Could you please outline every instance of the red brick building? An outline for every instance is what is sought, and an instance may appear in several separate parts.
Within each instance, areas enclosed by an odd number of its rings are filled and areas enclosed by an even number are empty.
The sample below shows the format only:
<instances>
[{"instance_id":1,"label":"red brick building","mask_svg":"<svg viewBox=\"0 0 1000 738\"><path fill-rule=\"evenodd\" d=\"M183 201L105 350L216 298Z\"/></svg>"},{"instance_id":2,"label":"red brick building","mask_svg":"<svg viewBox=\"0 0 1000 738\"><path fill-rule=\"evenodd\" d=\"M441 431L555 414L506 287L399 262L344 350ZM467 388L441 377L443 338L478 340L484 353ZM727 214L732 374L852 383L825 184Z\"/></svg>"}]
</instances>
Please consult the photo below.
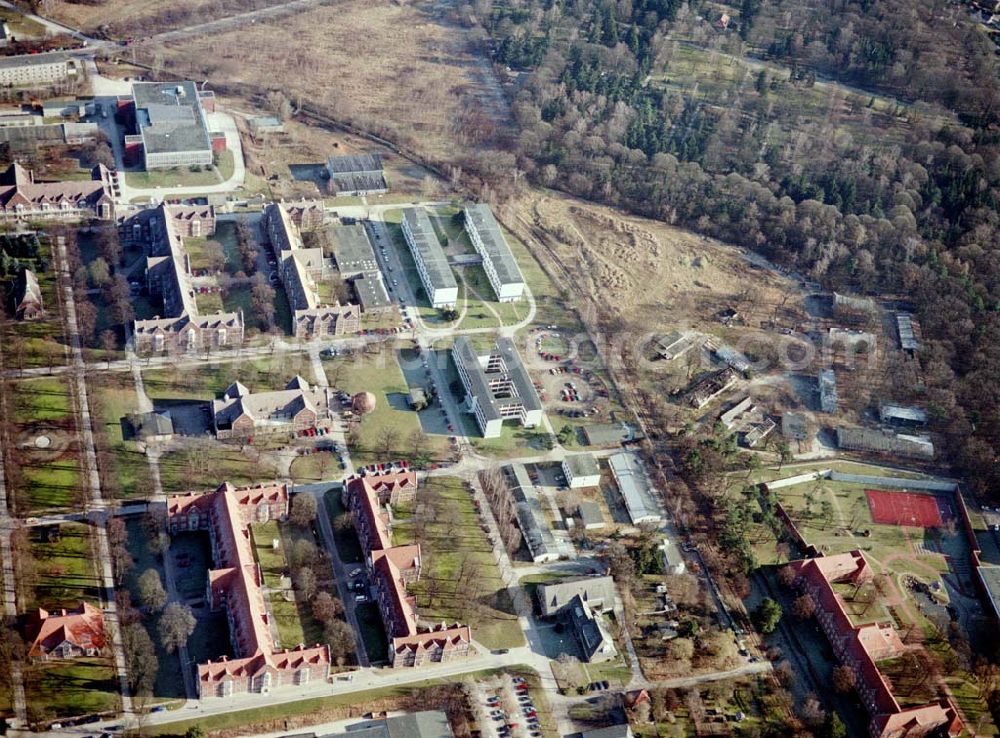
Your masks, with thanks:
<instances>
[{"instance_id":1,"label":"red brick building","mask_svg":"<svg viewBox=\"0 0 1000 738\"><path fill-rule=\"evenodd\" d=\"M855 677L855 687L870 716L869 731L872 738L910 738L945 732L952 736L962 732L963 724L954 705L948 699L915 707L901 707L877 665L877 661L901 655L906 649L891 623L883 623L855 626L833 586L838 583L863 584L873 579L874 573L860 549L846 553L791 562L789 566L796 572L796 585L813 597L816 605L816 616L839 660L853 669Z\"/></svg>"},{"instance_id":2,"label":"red brick building","mask_svg":"<svg viewBox=\"0 0 1000 738\"><path fill-rule=\"evenodd\" d=\"M56 218L75 220L87 218L114 220L113 175L105 166L99 165L92 170L92 179L88 181L37 182L32 171L15 162L0 176L0 220Z\"/></svg>"},{"instance_id":3,"label":"red brick building","mask_svg":"<svg viewBox=\"0 0 1000 738\"><path fill-rule=\"evenodd\" d=\"M262 589L262 576L251 549L250 524L285 519L289 509L288 485L262 485L238 488L225 482L216 491L172 496L167 499L168 527L171 532L208 530L215 568L208 572L207 598L212 610L225 609L235 657L197 665L197 680L200 698L221 697L244 693L268 693L273 689L303 685L329 678L330 656L326 645L307 646L300 644L290 649L279 649L273 640L270 620Z\"/></svg>"},{"instance_id":4,"label":"red brick building","mask_svg":"<svg viewBox=\"0 0 1000 738\"><path fill-rule=\"evenodd\" d=\"M24 629L28 644L27 657L32 660L50 660L102 655L106 652L107 639L103 615L100 609L82 601L77 609L69 610L64 609L50 612L40 608L27 616Z\"/></svg>"},{"instance_id":5,"label":"red brick building","mask_svg":"<svg viewBox=\"0 0 1000 738\"><path fill-rule=\"evenodd\" d=\"M411 470L350 477L344 487L343 500L352 517L370 574L375 596L389 641L388 657L393 666L418 666L424 663L446 661L468 655L471 643L471 630L467 625L441 623L424 626L419 621L414 598L407 593L407 586L419 579L421 571L420 545L392 546L389 519L384 507L414 500L417 488L416 474Z\"/></svg>"}]
</instances>

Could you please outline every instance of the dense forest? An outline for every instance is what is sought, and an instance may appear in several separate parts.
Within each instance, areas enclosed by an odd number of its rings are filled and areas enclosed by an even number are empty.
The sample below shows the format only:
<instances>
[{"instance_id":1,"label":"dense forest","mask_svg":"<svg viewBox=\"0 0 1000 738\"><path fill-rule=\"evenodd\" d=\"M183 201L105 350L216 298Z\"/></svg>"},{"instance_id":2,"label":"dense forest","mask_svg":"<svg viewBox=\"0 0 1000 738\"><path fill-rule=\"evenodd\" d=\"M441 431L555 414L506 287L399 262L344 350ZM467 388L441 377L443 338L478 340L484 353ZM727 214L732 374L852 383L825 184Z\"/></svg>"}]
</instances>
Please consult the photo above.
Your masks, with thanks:
<instances>
[{"instance_id":1,"label":"dense forest","mask_svg":"<svg viewBox=\"0 0 1000 738\"><path fill-rule=\"evenodd\" d=\"M891 0L841 0L813 4L783 0L746 0L730 6L693 0L526 0L503 3L480 0L464 10L488 32L495 60L516 76L517 166L537 182L683 226L758 251L833 288L904 295L915 303L925 338L921 359L927 404L946 443L945 455L976 489L1000 495L1000 255L996 238L1000 217L1000 92L994 43L970 19L962 5Z\"/></svg>"}]
</instances>

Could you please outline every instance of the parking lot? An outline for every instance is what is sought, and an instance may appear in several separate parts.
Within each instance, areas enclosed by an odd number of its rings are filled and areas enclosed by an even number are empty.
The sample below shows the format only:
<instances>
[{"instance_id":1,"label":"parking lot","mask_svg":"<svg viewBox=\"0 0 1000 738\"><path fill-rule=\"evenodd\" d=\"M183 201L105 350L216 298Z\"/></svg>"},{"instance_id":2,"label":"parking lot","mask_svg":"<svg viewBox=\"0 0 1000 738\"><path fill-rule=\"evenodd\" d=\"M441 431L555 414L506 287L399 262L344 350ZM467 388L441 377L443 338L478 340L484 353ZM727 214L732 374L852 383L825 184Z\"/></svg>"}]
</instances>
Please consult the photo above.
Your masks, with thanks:
<instances>
[{"instance_id":1,"label":"parking lot","mask_svg":"<svg viewBox=\"0 0 1000 738\"><path fill-rule=\"evenodd\" d=\"M491 738L509 738L513 735L541 738L541 723L526 682L522 677L511 677L503 676L496 684L484 683L479 684L479 694L482 717L480 721L483 736Z\"/></svg>"}]
</instances>

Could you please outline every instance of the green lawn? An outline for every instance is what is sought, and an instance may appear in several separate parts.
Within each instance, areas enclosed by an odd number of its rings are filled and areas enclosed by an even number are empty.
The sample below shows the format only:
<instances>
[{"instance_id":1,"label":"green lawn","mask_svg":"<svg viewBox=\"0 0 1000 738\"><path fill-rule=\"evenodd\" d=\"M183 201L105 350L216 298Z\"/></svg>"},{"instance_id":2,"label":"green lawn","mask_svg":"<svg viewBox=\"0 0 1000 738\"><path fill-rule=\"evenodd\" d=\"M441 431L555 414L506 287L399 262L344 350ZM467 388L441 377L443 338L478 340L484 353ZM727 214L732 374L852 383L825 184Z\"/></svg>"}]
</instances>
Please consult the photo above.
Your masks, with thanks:
<instances>
[{"instance_id":1,"label":"green lawn","mask_svg":"<svg viewBox=\"0 0 1000 738\"><path fill-rule=\"evenodd\" d=\"M61 303L58 297L55 272L50 245L43 239L39 246L38 261L23 260L24 265L34 268L39 282L45 312L40 319L29 321L8 320L0 337L3 341L5 369L19 369L44 366L61 366L66 364L67 353L61 321ZM12 295L15 288L14 280L7 280L4 285ZM46 265L45 269L40 268L42 264Z\"/></svg>"},{"instance_id":2,"label":"green lawn","mask_svg":"<svg viewBox=\"0 0 1000 738\"><path fill-rule=\"evenodd\" d=\"M407 407L406 400L409 389L394 352L388 350L377 354L361 354L323 363L330 385L353 394L362 391L372 392L376 398L376 409L360 421L360 441L350 449L355 466L396 458L410 458L412 454L411 434L421 429L417 413ZM447 438L440 435L428 435L427 449L432 457L439 458L447 448ZM382 453L387 432L392 435L388 455Z\"/></svg>"},{"instance_id":3,"label":"green lawn","mask_svg":"<svg viewBox=\"0 0 1000 738\"><path fill-rule=\"evenodd\" d=\"M232 382L241 381L252 391L262 391L282 389L297 373L311 383L314 379L308 357L300 353L286 354L276 353L272 355L245 359L241 361L218 363L204 362L195 367L156 369L143 369L143 376L146 392L152 399L192 399L207 400L216 399Z\"/></svg>"},{"instance_id":4,"label":"green lawn","mask_svg":"<svg viewBox=\"0 0 1000 738\"><path fill-rule=\"evenodd\" d=\"M250 484L261 479L274 478L274 468L263 458L258 458L242 453L239 447L206 439L197 446L169 451L160 457L160 470L162 487L166 493L213 488L225 480L237 485Z\"/></svg>"},{"instance_id":5,"label":"green lawn","mask_svg":"<svg viewBox=\"0 0 1000 738\"><path fill-rule=\"evenodd\" d=\"M120 499L146 498L152 491L152 480L148 461L144 453L140 452L135 441L124 439L122 419L138 410L138 400L131 374L105 373L90 381L90 394L96 427L97 437L100 444L106 444L113 467L113 474L106 475L111 479L114 494ZM105 493L109 491L105 484Z\"/></svg>"},{"instance_id":6,"label":"green lawn","mask_svg":"<svg viewBox=\"0 0 1000 738\"><path fill-rule=\"evenodd\" d=\"M118 683L110 659L100 658L83 658L62 662L52 662L29 665L24 672L26 701L31 712L44 719L58 718L83 715L116 710L119 704Z\"/></svg>"},{"instance_id":7,"label":"green lawn","mask_svg":"<svg viewBox=\"0 0 1000 738\"><path fill-rule=\"evenodd\" d=\"M234 155L232 151L225 151L218 155L217 159L218 163L217 167L204 167L199 171L193 171L188 167L136 172L126 172L126 182L130 187L141 188L176 188L181 191L185 187L199 187L221 183L233 175L234 168Z\"/></svg>"},{"instance_id":8,"label":"green lawn","mask_svg":"<svg viewBox=\"0 0 1000 738\"><path fill-rule=\"evenodd\" d=\"M31 550L34 567L33 576L20 576L19 586L21 593L19 600L24 611L39 607L47 609L70 608L77 606L81 600L99 605L101 582L95 569L89 527L80 523L61 523L56 534L56 526L32 528L30 532Z\"/></svg>"},{"instance_id":9,"label":"green lawn","mask_svg":"<svg viewBox=\"0 0 1000 738\"><path fill-rule=\"evenodd\" d=\"M481 529L470 492L462 480L455 478L430 478L418 494L417 504L398 505L392 543L399 545L420 542L423 568L420 581L409 588L416 597L418 613L425 621L460 621L471 626L474 639L491 648L507 648L523 645L524 639L485 535ZM414 513L419 508L425 522L419 539Z\"/></svg>"},{"instance_id":10,"label":"green lawn","mask_svg":"<svg viewBox=\"0 0 1000 738\"><path fill-rule=\"evenodd\" d=\"M288 556L297 541L306 540L318 545L310 530L301 529L289 523L271 522L251 525L255 553L263 575L265 585L273 590L279 590L281 575L288 575L292 571ZM281 592L274 591L269 598L282 647L292 647L299 644L313 644L323 641L323 630L321 624L313 618L310 605L305 602L287 601ZM315 570L319 582L329 580L331 572ZM274 549L272 543L276 538L279 542L279 549Z\"/></svg>"}]
</instances>

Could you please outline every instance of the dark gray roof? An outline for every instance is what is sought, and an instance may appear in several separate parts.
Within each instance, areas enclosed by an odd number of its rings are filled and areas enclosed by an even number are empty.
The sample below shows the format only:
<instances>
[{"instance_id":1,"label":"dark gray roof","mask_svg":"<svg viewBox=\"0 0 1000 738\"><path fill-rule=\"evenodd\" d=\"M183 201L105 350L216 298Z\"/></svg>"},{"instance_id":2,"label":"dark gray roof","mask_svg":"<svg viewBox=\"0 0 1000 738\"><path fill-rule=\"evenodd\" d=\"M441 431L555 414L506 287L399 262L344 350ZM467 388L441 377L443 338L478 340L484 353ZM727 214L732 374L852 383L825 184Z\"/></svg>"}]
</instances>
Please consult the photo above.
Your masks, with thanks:
<instances>
[{"instance_id":1,"label":"dark gray roof","mask_svg":"<svg viewBox=\"0 0 1000 738\"><path fill-rule=\"evenodd\" d=\"M591 501L582 501L578 507L579 513L581 520L585 527L592 525L604 525L604 520L600 506L598 503Z\"/></svg>"},{"instance_id":2,"label":"dark gray roof","mask_svg":"<svg viewBox=\"0 0 1000 738\"><path fill-rule=\"evenodd\" d=\"M4 56L0 57L0 68L14 68L28 66L33 66L56 63L60 61L77 61L71 53L60 51L43 53L11 56Z\"/></svg>"},{"instance_id":3,"label":"dark gray roof","mask_svg":"<svg viewBox=\"0 0 1000 738\"><path fill-rule=\"evenodd\" d=\"M498 338L490 357L498 356L502 362L501 370L488 372L480 362L478 354L468 336L460 336L455 340L454 349L455 360L463 365L469 379L470 389L482 409L483 416L488 421L503 417L501 408L517 401L528 411L541 410L541 403L528 373L524 367L513 341L507 337ZM497 398L491 388L491 382L506 378L516 398Z\"/></svg>"},{"instance_id":4,"label":"dark gray roof","mask_svg":"<svg viewBox=\"0 0 1000 738\"><path fill-rule=\"evenodd\" d=\"M382 172L383 168L381 156L377 154L363 154L359 155L328 156L328 168L331 174L348 174Z\"/></svg>"},{"instance_id":5,"label":"dark gray roof","mask_svg":"<svg viewBox=\"0 0 1000 738\"><path fill-rule=\"evenodd\" d=\"M345 732L326 734L320 738L452 738L452 734L446 713L442 711L423 711L367 721L347 728Z\"/></svg>"},{"instance_id":6,"label":"dark gray roof","mask_svg":"<svg viewBox=\"0 0 1000 738\"><path fill-rule=\"evenodd\" d=\"M482 203L465 207L466 228L475 229L482 242L483 249L481 254L492 263L501 284L523 283L524 279L501 229L488 205Z\"/></svg>"},{"instance_id":7,"label":"dark gray roof","mask_svg":"<svg viewBox=\"0 0 1000 738\"><path fill-rule=\"evenodd\" d=\"M585 601L578 595L573 597L564 610L566 620L573 631L581 647L585 661L590 661L607 642L606 633Z\"/></svg>"},{"instance_id":8,"label":"dark gray roof","mask_svg":"<svg viewBox=\"0 0 1000 738\"><path fill-rule=\"evenodd\" d=\"M516 502L516 513L521 531L531 554L536 560L546 556L558 555L557 544L548 523L537 490L531 481L523 464L513 462L506 467L513 480L512 489Z\"/></svg>"},{"instance_id":9,"label":"dark gray roof","mask_svg":"<svg viewBox=\"0 0 1000 738\"><path fill-rule=\"evenodd\" d=\"M457 287L456 281L429 217L424 208L406 208L402 213L410 236L408 244L414 256L423 266L427 274L432 289L444 289Z\"/></svg>"},{"instance_id":10,"label":"dark gray roof","mask_svg":"<svg viewBox=\"0 0 1000 738\"><path fill-rule=\"evenodd\" d=\"M146 153L184 152L211 149L211 141L195 82L187 81L167 83L133 83L132 88L136 111L136 116Z\"/></svg>"},{"instance_id":11,"label":"dark gray roof","mask_svg":"<svg viewBox=\"0 0 1000 738\"><path fill-rule=\"evenodd\" d=\"M571 601L575 597L579 595L592 607L599 606L605 609L610 609L614 606L615 592L614 580L609 576L596 576L594 577L576 577L559 580L538 586L537 593L543 616L548 617L554 615Z\"/></svg>"},{"instance_id":12,"label":"dark gray roof","mask_svg":"<svg viewBox=\"0 0 1000 738\"><path fill-rule=\"evenodd\" d=\"M168 410L163 412L149 412L136 415L132 417L132 424L138 436L145 438L153 436L172 435L174 431L172 418Z\"/></svg>"},{"instance_id":13,"label":"dark gray roof","mask_svg":"<svg viewBox=\"0 0 1000 738\"><path fill-rule=\"evenodd\" d=\"M620 724L589 731L585 731L581 733L581 738L631 738L632 735L629 724Z\"/></svg>"}]
</instances>

